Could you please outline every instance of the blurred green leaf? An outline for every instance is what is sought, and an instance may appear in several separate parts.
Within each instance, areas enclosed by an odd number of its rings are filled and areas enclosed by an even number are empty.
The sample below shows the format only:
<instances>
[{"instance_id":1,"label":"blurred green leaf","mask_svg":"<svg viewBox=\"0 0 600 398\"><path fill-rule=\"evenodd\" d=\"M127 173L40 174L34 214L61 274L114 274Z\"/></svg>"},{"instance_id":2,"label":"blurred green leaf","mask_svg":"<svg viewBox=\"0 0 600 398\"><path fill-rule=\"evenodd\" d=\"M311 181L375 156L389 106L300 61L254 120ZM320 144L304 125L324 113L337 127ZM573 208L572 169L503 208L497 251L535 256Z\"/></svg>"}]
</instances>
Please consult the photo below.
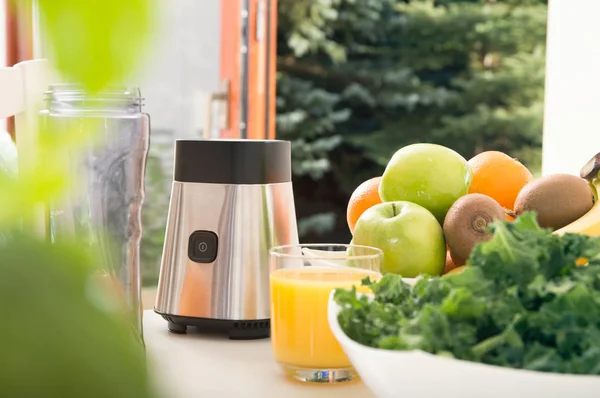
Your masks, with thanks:
<instances>
[{"instance_id":1,"label":"blurred green leaf","mask_svg":"<svg viewBox=\"0 0 600 398\"><path fill-rule=\"evenodd\" d=\"M0 301L6 305L0 330L0 396L9 398L17 397L72 398L144 398L152 396L146 377L144 348L132 329L130 321L123 316L123 309L110 301L111 295L101 290L103 286L96 277L98 269L93 265L92 254L85 252L80 245L47 244L14 233L0 243Z\"/></svg>"},{"instance_id":2,"label":"blurred green leaf","mask_svg":"<svg viewBox=\"0 0 600 398\"><path fill-rule=\"evenodd\" d=\"M74 129L52 128L42 116L40 123L38 156L19 170L17 179L9 167L0 167L0 300L7 304L0 333L0 397L89 398L148 398L154 396L146 375L145 349L115 278L111 278L96 261L103 257L93 252L93 247L79 237L70 244L53 244L32 238L26 225L33 209L61 197L68 189L77 188L76 164L79 156L89 147L96 144L98 119L83 119ZM80 0L38 0L44 43L49 51L48 56L63 81L82 84L89 92L95 92L113 83L120 83L132 75L144 53L155 8L153 0ZM20 13L31 6L31 0L8 0L20 6ZM11 157L7 151L2 158Z\"/></svg>"},{"instance_id":3,"label":"blurred green leaf","mask_svg":"<svg viewBox=\"0 0 600 398\"><path fill-rule=\"evenodd\" d=\"M47 203L51 200L60 199L69 184L74 184L71 163L74 157L88 145L94 145L98 137L95 133L98 129L99 119L91 119L82 118L77 129L56 131L48 129L42 121L38 137L39 155L28 164L26 169L20 170L16 179L13 174L0 171L0 225L0 230L17 227L23 219L27 220L31 215L31 209L43 203Z\"/></svg>"},{"instance_id":4,"label":"blurred green leaf","mask_svg":"<svg viewBox=\"0 0 600 398\"><path fill-rule=\"evenodd\" d=\"M60 74L69 81L83 84L92 92L105 87L111 83L120 82L129 77L144 53L151 31L155 7L155 0L39 0L40 14L50 52L49 57L56 66Z\"/></svg>"}]
</instances>

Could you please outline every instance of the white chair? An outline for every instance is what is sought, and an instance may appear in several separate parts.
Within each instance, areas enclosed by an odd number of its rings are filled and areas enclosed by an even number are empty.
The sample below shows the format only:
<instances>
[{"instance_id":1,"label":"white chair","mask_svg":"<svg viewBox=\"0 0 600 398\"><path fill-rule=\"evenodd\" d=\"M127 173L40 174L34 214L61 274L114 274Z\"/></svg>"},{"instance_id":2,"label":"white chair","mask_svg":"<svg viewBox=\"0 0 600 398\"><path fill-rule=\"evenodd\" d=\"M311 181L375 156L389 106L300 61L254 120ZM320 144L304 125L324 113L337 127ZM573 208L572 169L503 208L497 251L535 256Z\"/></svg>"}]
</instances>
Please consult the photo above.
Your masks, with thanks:
<instances>
[{"instance_id":1,"label":"white chair","mask_svg":"<svg viewBox=\"0 0 600 398\"><path fill-rule=\"evenodd\" d=\"M43 106L43 94L47 89L51 74L49 64L45 58L21 62L13 67L0 67L0 119L11 116L15 116L15 128L18 159L18 167L19 173L26 172L36 158L38 149L37 143L39 118L39 113ZM24 226L32 232L43 238L46 234L46 216L44 207L41 203L34 211L32 225Z\"/></svg>"}]
</instances>

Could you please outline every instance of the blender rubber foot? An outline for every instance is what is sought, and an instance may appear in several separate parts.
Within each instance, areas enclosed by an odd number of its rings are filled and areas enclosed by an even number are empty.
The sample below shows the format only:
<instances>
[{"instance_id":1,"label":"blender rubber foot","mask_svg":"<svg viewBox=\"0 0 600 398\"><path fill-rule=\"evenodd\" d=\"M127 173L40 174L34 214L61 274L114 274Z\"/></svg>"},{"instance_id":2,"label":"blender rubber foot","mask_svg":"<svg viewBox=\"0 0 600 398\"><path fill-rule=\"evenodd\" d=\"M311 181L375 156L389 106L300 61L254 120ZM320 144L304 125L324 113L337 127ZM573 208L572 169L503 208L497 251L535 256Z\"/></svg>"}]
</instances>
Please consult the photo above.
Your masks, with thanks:
<instances>
[{"instance_id":1,"label":"blender rubber foot","mask_svg":"<svg viewBox=\"0 0 600 398\"><path fill-rule=\"evenodd\" d=\"M187 331L187 326L170 322L169 321L167 326L169 331L170 332L178 334L185 334Z\"/></svg>"}]
</instances>

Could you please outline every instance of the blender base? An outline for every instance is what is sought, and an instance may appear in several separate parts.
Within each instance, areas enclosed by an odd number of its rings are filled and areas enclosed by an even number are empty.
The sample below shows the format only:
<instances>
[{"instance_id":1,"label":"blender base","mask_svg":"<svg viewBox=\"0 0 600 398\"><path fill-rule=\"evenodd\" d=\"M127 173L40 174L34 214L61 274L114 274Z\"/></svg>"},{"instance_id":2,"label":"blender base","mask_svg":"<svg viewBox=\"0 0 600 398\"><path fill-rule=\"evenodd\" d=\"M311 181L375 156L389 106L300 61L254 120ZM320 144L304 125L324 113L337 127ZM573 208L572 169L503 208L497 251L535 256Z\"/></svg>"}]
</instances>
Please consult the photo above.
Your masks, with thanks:
<instances>
[{"instance_id":1,"label":"blender base","mask_svg":"<svg viewBox=\"0 0 600 398\"><path fill-rule=\"evenodd\" d=\"M164 314L154 311L160 315L168 322L167 327L170 333L183 334L188 333L188 327L194 328L190 332L194 329L198 332L224 335L233 340L243 340L262 339L270 337L270 319L254 320L226 320L202 318Z\"/></svg>"}]
</instances>

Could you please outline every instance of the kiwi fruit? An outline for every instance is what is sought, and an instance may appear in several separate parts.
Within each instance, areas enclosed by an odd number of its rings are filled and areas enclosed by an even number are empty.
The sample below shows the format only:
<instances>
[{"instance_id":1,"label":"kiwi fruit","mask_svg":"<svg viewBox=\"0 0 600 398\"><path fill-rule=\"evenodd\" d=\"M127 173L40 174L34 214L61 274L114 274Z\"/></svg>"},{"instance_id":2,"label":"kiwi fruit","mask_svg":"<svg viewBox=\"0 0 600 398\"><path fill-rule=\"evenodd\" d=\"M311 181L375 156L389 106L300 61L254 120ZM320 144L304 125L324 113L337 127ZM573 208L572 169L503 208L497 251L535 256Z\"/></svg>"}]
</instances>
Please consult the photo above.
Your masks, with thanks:
<instances>
[{"instance_id":1,"label":"kiwi fruit","mask_svg":"<svg viewBox=\"0 0 600 398\"><path fill-rule=\"evenodd\" d=\"M490 239L491 235L487 230L488 225L497 220L501 220L505 219L505 214L504 210L497 201L486 195L476 193L472 193L461 197L452 205L447 214L444 221L443 226L444 235L452 257L456 261L463 264L455 264L459 266L464 264L464 259L468 259L474 246L479 243Z\"/></svg>"},{"instance_id":2,"label":"kiwi fruit","mask_svg":"<svg viewBox=\"0 0 600 398\"><path fill-rule=\"evenodd\" d=\"M561 228L576 220L588 212L594 204L593 192L587 180L574 175L566 174L553 174L531 182L524 186L516 198L514 211L517 216L527 211L533 211L537 213L537 221L541 227L556 230Z\"/></svg>"}]
</instances>

